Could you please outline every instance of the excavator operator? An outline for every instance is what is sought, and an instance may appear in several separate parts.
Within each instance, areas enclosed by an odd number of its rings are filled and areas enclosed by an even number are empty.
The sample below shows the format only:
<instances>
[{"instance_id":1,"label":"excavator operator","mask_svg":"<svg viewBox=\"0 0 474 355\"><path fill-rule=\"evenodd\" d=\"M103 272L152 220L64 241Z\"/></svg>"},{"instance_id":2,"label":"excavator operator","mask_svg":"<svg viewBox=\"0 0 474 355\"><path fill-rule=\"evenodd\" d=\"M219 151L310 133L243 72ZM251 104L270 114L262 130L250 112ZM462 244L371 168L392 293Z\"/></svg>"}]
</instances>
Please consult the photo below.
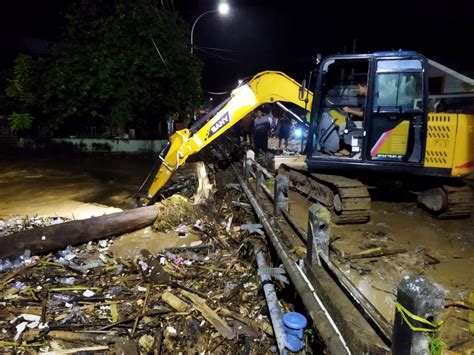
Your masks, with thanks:
<instances>
[{"instance_id":1,"label":"excavator operator","mask_svg":"<svg viewBox=\"0 0 474 355\"><path fill-rule=\"evenodd\" d=\"M363 118L363 116L365 108L365 100L367 93L367 82L363 81L358 83L358 94L357 96L362 98L363 99L362 104L360 107L356 108L351 108L347 106L343 107L343 111L354 116L361 118Z\"/></svg>"}]
</instances>

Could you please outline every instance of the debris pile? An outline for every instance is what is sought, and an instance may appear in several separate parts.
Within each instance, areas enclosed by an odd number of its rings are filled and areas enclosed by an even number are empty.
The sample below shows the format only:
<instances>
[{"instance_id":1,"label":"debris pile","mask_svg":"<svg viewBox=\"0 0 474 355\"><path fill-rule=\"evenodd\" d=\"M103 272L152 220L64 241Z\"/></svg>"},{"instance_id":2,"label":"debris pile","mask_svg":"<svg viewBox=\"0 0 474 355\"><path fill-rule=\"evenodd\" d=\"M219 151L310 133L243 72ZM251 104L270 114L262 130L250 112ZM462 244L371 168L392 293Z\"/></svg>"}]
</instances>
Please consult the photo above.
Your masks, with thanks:
<instances>
[{"instance_id":1,"label":"debris pile","mask_svg":"<svg viewBox=\"0 0 474 355\"><path fill-rule=\"evenodd\" d=\"M36 215L32 217L25 216L27 217L16 216L12 217L5 221L0 220L0 237L1 237L21 231L29 229L37 228L63 223L69 220L68 218L55 216L53 217L42 217Z\"/></svg>"},{"instance_id":2,"label":"debris pile","mask_svg":"<svg viewBox=\"0 0 474 355\"><path fill-rule=\"evenodd\" d=\"M158 203L157 205L159 209L158 217L153 226L155 230L162 231L169 230L181 223L185 223L187 224L191 223L194 218L194 211L193 206L189 200L181 195L176 194Z\"/></svg>"},{"instance_id":3,"label":"debris pile","mask_svg":"<svg viewBox=\"0 0 474 355\"><path fill-rule=\"evenodd\" d=\"M214 219L202 214L199 220L195 210L184 197L176 196L165 206L169 212L161 224L155 222L155 228L188 231L192 229L202 237L200 245L166 249L154 254L145 249L134 259L120 259L108 251L114 240L102 240L64 249L54 254L33 257L26 251L14 268L4 269L0 279L0 348L17 353L32 353L52 351L119 353L129 354L166 353L269 353L276 350L272 330L249 244L243 241L252 231L247 226L237 227L238 219L224 201Z\"/></svg>"}]
</instances>

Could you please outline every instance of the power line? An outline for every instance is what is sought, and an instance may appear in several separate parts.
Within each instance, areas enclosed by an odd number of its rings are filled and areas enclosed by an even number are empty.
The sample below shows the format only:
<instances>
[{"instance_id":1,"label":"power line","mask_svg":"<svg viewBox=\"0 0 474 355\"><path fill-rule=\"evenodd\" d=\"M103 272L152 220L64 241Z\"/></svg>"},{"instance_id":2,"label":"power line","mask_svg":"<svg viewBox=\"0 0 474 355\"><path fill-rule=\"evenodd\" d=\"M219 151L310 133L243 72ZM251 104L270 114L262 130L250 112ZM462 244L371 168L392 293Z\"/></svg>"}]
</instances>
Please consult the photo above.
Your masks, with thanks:
<instances>
[{"instance_id":1,"label":"power line","mask_svg":"<svg viewBox=\"0 0 474 355\"><path fill-rule=\"evenodd\" d=\"M229 49L220 48L210 47L195 46L195 48L199 49L203 49L219 51L231 52L235 52L235 50Z\"/></svg>"},{"instance_id":2,"label":"power line","mask_svg":"<svg viewBox=\"0 0 474 355\"><path fill-rule=\"evenodd\" d=\"M198 49L203 52L209 55L225 60L236 63L243 63L240 61L236 60L222 56L212 52L205 50L200 47L195 48Z\"/></svg>"}]
</instances>

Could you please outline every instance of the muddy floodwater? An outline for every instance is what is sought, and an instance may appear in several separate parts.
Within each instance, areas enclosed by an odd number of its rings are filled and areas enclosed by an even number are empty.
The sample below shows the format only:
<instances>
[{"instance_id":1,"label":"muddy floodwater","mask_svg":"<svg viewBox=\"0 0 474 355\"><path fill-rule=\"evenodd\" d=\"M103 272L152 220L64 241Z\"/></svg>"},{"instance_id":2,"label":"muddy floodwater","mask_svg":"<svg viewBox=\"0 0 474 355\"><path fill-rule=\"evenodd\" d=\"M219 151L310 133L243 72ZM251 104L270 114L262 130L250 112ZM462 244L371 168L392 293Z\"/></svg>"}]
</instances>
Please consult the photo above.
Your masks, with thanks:
<instances>
[{"instance_id":1,"label":"muddy floodwater","mask_svg":"<svg viewBox=\"0 0 474 355\"><path fill-rule=\"evenodd\" d=\"M131 197L135 193L153 164L152 160L133 158L103 157L64 157L18 156L0 160L0 218L4 218L10 215L23 215L62 216L70 218L81 219L118 211L133 207Z\"/></svg>"}]
</instances>

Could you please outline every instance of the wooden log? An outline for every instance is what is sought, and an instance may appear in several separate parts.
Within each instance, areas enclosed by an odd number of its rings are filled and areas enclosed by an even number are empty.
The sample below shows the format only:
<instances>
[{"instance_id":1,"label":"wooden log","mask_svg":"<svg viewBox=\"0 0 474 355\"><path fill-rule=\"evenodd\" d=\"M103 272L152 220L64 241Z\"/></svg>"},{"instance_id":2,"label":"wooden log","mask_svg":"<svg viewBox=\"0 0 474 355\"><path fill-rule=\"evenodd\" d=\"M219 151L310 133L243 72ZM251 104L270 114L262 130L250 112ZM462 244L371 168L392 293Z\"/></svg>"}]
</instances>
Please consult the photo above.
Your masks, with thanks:
<instances>
[{"instance_id":1,"label":"wooden log","mask_svg":"<svg viewBox=\"0 0 474 355\"><path fill-rule=\"evenodd\" d=\"M102 344L108 344L115 343L121 340L122 338L118 336L113 333L108 334L100 333L99 334L93 333L81 333L70 331L66 331L54 330L48 332L46 336L49 338L68 341L77 342L88 342Z\"/></svg>"},{"instance_id":2,"label":"wooden log","mask_svg":"<svg viewBox=\"0 0 474 355\"><path fill-rule=\"evenodd\" d=\"M220 307L219 312L226 316L234 319L248 326L254 330L258 332L258 328L259 329L266 333L270 336L274 336L273 330L271 324L263 320L263 321L258 322L254 320L240 316L240 315L224 307Z\"/></svg>"},{"instance_id":3,"label":"wooden log","mask_svg":"<svg viewBox=\"0 0 474 355\"><path fill-rule=\"evenodd\" d=\"M408 251L406 248L392 248L392 249L384 247L375 247L377 248L373 248L357 253L358 254L346 255L343 257L350 260L354 259L371 258L372 258L385 256L397 254L404 253Z\"/></svg>"},{"instance_id":4,"label":"wooden log","mask_svg":"<svg viewBox=\"0 0 474 355\"><path fill-rule=\"evenodd\" d=\"M2 248L0 248L0 259L9 258L15 258L22 254L26 250L30 250L33 255L62 249L69 245L74 245L91 241L119 235L149 226L155 221L158 215L158 208L154 206L148 206L102 216L89 218L84 220L78 220L50 226L22 231L1 238Z\"/></svg>"},{"instance_id":5,"label":"wooden log","mask_svg":"<svg viewBox=\"0 0 474 355\"><path fill-rule=\"evenodd\" d=\"M221 336L222 336L226 339L231 339L235 338L235 333L225 320L218 316L216 312L209 307L205 302L205 300L196 295L191 293L184 290L180 290L181 294L190 300L193 304L195 309L200 312L205 319L214 326Z\"/></svg>"},{"instance_id":6,"label":"wooden log","mask_svg":"<svg viewBox=\"0 0 474 355\"><path fill-rule=\"evenodd\" d=\"M179 312L186 312L188 309L188 304L173 294L173 293L167 291L162 294L162 300Z\"/></svg>"}]
</instances>

